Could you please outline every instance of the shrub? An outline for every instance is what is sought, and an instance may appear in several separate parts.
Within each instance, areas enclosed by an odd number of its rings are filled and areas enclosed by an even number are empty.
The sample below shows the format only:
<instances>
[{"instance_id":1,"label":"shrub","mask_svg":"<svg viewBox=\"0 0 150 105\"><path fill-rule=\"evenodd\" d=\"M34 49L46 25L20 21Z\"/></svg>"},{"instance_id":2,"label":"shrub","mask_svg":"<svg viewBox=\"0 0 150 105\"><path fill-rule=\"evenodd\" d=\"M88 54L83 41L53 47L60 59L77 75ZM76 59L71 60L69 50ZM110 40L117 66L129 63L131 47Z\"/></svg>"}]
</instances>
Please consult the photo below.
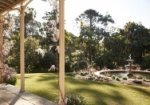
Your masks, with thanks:
<instances>
[{"instance_id":1,"label":"shrub","mask_svg":"<svg viewBox=\"0 0 150 105\"><path fill-rule=\"evenodd\" d=\"M127 80L127 77L124 77L121 79L126 80Z\"/></svg>"},{"instance_id":2,"label":"shrub","mask_svg":"<svg viewBox=\"0 0 150 105\"><path fill-rule=\"evenodd\" d=\"M71 69L77 71L82 69L86 69L88 67L88 63L86 61L80 60L82 61L77 62L72 65Z\"/></svg>"},{"instance_id":3,"label":"shrub","mask_svg":"<svg viewBox=\"0 0 150 105\"><path fill-rule=\"evenodd\" d=\"M4 82L8 84L15 85L17 81L17 80L16 76L13 76L9 78Z\"/></svg>"},{"instance_id":4,"label":"shrub","mask_svg":"<svg viewBox=\"0 0 150 105\"><path fill-rule=\"evenodd\" d=\"M145 82L147 82L147 80L145 79L142 80Z\"/></svg>"},{"instance_id":5,"label":"shrub","mask_svg":"<svg viewBox=\"0 0 150 105\"><path fill-rule=\"evenodd\" d=\"M134 78L134 75L132 73L128 73L130 74L127 74L128 78Z\"/></svg>"},{"instance_id":6,"label":"shrub","mask_svg":"<svg viewBox=\"0 0 150 105\"><path fill-rule=\"evenodd\" d=\"M117 77L116 80L119 81L120 81L120 78Z\"/></svg>"},{"instance_id":7,"label":"shrub","mask_svg":"<svg viewBox=\"0 0 150 105\"><path fill-rule=\"evenodd\" d=\"M114 79L116 78L114 74L112 77L113 80L116 80Z\"/></svg>"},{"instance_id":8,"label":"shrub","mask_svg":"<svg viewBox=\"0 0 150 105\"><path fill-rule=\"evenodd\" d=\"M72 72L71 65L71 63L69 62L65 62L65 72Z\"/></svg>"},{"instance_id":9,"label":"shrub","mask_svg":"<svg viewBox=\"0 0 150 105\"><path fill-rule=\"evenodd\" d=\"M10 84L15 85L17 80L16 76L16 72L15 69L14 69L10 67L6 64L4 66L4 75L3 79L4 77L4 82Z\"/></svg>"},{"instance_id":10,"label":"shrub","mask_svg":"<svg viewBox=\"0 0 150 105\"><path fill-rule=\"evenodd\" d=\"M138 80L134 80L133 83L140 84L142 84L142 81Z\"/></svg>"},{"instance_id":11,"label":"shrub","mask_svg":"<svg viewBox=\"0 0 150 105\"><path fill-rule=\"evenodd\" d=\"M80 69L84 69L88 67L88 65L86 61L80 61L79 63L79 67Z\"/></svg>"},{"instance_id":12,"label":"shrub","mask_svg":"<svg viewBox=\"0 0 150 105\"><path fill-rule=\"evenodd\" d=\"M98 67L103 68L105 66L109 69L114 69L115 67L115 65L112 60L113 59L110 53L108 52L107 52L102 55L96 58L94 62L95 62L96 66L100 66Z\"/></svg>"},{"instance_id":13,"label":"shrub","mask_svg":"<svg viewBox=\"0 0 150 105\"><path fill-rule=\"evenodd\" d=\"M81 72L80 74L81 76L85 76L89 73L83 72Z\"/></svg>"},{"instance_id":14,"label":"shrub","mask_svg":"<svg viewBox=\"0 0 150 105\"><path fill-rule=\"evenodd\" d=\"M143 69L147 69L150 68L150 55L148 55L142 58L141 68Z\"/></svg>"},{"instance_id":15,"label":"shrub","mask_svg":"<svg viewBox=\"0 0 150 105\"><path fill-rule=\"evenodd\" d=\"M138 76L137 74L136 79L143 79L143 77L139 75Z\"/></svg>"},{"instance_id":16,"label":"shrub","mask_svg":"<svg viewBox=\"0 0 150 105\"><path fill-rule=\"evenodd\" d=\"M83 97L78 95L69 95L67 98L67 104L65 105L86 105L86 103Z\"/></svg>"}]
</instances>

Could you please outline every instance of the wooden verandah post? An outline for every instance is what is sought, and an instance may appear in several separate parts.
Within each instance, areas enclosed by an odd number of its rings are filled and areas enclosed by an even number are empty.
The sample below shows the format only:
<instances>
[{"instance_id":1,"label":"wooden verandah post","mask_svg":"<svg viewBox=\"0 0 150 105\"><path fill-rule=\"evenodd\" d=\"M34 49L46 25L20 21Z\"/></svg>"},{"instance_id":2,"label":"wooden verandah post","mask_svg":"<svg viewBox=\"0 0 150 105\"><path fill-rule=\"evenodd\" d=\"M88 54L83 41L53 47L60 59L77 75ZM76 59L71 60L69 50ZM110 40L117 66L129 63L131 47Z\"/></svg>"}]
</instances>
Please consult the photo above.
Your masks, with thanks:
<instances>
[{"instance_id":1,"label":"wooden verandah post","mask_svg":"<svg viewBox=\"0 0 150 105\"><path fill-rule=\"evenodd\" d=\"M24 30L25 32L24 27L25 29L24 22L24 11L25 9L23 5L21 3L20 12L20 67L21 81L21 91L24 91L25 89L25 82L24 75L25 71L24 68L25 70L25 66L24 61L25 63L24 58Z\"/></svg>"},{"instance_id":2,"label":"wooden verandah post","mask_svg":"<svg viewBox=\"0 0 150 105\"><path fill-rule=\"evenodd\" d=\"M65 105L65 42L64 27L64 0L59 0L59 87L60 91L59 95L60 93L59 100L59 104L61 105Z\"/></svg>"},{"instance_id":3,"label":"wooden verandah post","mask_svg":"<svg viewBox=\"0 0 150 105\"><path fill-rule=\"evenodd\" d=\"M3 56L3 15L0 14L0 83L4 82L3 81L3 73L4 69Z\"/></svg>"},{"instance_id":4,"label":"wooden verandah post","mask_svg":"<svg viewBox=\"0 0 150 105\"><path fill-rule=\"evenodd\" d=\"M21 3L20 10L20 68L21 82L20 80L21 84L21 88L20 91L25 91L25 57L24 54L25 56L24 50L25 52L24 47L24 43L25 37L24 39L25 27L25 22L24 24L25 20L25 9L27 6L32 0L25 0L26 2L25 3L23 2Z\"/></svg>"}]
</instances>

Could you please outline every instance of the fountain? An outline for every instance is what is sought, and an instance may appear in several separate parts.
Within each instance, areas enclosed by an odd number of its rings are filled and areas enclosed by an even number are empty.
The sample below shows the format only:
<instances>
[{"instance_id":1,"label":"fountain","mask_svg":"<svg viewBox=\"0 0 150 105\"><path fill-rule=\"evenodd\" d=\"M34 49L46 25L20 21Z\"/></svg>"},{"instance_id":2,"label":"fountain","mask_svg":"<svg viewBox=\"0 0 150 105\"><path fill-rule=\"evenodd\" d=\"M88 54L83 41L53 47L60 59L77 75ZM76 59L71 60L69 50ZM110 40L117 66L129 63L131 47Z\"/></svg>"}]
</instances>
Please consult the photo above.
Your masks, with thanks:
<instances>
[{"instance_id":1,"label":"fountain","mask_svg":"<svg viewBox=\"0 0 150 105\"><path fill-rule=\"evenodd\" d=\"M142 77L140 76L133 75L133 73L131 73L134 67L135 69L136 65L133 64L134 61L131 57L131 53L129 56L129 59L127 59L128 64L126 65L125 66L125 70L127 70L127 77L130 78L134 79L133 78L135 79L131 82L138 84L142 84Z\"/></svg>"},{"instance_id":2,"label":"fountain","mask_svg":"<svg viewBox=\"0 0 150 105\"><path fill-rule=\"evenodd\" d=\"M94 75L99 77L103 79L107 78L111 80L115 80L120 81L123 83L132 84L137 84L146 86L150 86L150 71L141 70L140 67L140 65L136 64L134 64L134 60L132 59L131 54L130 54L128 59L126 61L129 63L123 67L125 67L125 71L124 69L108 70L103 69L105 70L96 71L94 74ZM106 74L108 75L105 75Z\"/></svg>"},{"instance_id":3,"label":"fountain","mask_svg":"<svg viewBox=\"0 0 150 105\"><path fill-rule=\"evenodd\" d=\"M131 53L129 56L129 59L127 59L128 64L126 65L125 66L125 70L129 71L128 72L128 73L132 73L131 72L134 66L135 68L135 65L133 65L134 60L131 58Z\"/></svg>"}]
</instances>

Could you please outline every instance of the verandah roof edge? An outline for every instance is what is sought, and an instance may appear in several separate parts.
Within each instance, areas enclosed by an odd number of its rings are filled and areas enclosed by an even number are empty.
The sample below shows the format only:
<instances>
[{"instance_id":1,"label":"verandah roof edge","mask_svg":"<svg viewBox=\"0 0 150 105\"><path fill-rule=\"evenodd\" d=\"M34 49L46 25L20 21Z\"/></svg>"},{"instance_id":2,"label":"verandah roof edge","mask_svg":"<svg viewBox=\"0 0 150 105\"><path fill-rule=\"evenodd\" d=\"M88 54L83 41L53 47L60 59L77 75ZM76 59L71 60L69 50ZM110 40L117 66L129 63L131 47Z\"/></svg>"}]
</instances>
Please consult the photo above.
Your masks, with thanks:
<instances>
[{"instance_id":1,"label":"verandah roof edge","mask_svg":"<svg viewBox=\"0 0 150 105\"><path fill-rule=\"evenodd\" d=\"M12 2L9 1L11 0L7 1L9 0L0 0L0 8L1 6L0 11L0 15L6 12L7 11L11 10L19 4L24 2L28 0L15 0Z\"/></svg>"}]
</instances>

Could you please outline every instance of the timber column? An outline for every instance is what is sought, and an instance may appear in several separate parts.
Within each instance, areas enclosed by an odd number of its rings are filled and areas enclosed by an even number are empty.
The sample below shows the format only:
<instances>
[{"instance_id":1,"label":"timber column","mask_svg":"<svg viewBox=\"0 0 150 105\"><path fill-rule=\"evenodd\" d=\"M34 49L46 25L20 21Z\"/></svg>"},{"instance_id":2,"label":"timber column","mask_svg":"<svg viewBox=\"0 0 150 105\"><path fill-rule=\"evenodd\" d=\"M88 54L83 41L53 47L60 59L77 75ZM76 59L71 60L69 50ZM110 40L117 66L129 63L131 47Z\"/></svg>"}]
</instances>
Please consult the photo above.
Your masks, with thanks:
<instances>
[{"instance_id":1,"label":"timber column","mask_svg":"<svg viewBox=\"0 0 150 105\"><path fill-rule=\"evenodd\" d=\"M20 76L21 81L20 79L21 89L20 90L21 92L25 91L25 77L24 79L25 75L25 57L24 53L25 55L24 50L24 43L25 37L24 39L25 29L25 22L24 24L25 20L25 9L27 6L32 0L25 0L28 2L22 2L20 8L20 74L21 78Z\"/></svg>"},{"instance_id":2,"label":"timber column","mask_svg":"<svg viewBox=\"0 0 150 105\"><path fill-rule=\"evenodd\" d=\"M59 90L60 94L59 101L59 105L65 105L65 40L64 25L64 0L59 0Z\"/></svg>"},{"instance_id":3,"label":"timber column","mask_svg":"<svg viewBox=\"0 0 150 105\"><path fill-rule=\"evenodd\" d=\"M24 22L24 12L25 8L22 4L20 10L20 68L21 80L20 84L21 82L21 91L24 91L25 89L25 81L24 76L25 70L24 72L25 67L23 66L25 66L24 61L25 63L24 56L24 27L25 29Z\"/></svg>"},{"instance_id":4,"label":"timber column","mask_svg":"<svg viewBox=\"0 0 150 105\"><path fill-rule=\"evenodd\" d=\"M0 83L4 82L3 81L3 74L4 68L3 55L3 17L4 16L0 15Z\"/></svg>"}]
</instances>

